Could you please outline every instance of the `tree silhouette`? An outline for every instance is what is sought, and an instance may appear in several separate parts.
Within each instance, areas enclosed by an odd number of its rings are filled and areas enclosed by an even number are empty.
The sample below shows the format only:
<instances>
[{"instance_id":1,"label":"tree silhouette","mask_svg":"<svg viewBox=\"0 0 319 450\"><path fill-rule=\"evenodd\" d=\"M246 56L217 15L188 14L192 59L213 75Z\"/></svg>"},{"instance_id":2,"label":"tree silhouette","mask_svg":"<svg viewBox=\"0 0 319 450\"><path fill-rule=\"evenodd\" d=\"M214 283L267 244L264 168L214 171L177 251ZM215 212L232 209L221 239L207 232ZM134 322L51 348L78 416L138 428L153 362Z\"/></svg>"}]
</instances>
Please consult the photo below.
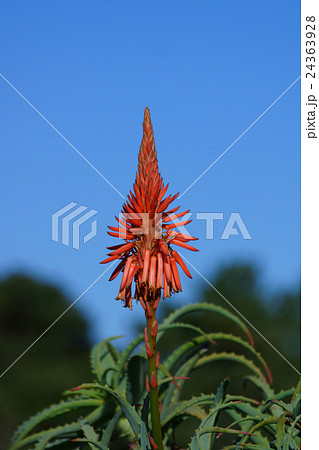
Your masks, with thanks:
<instances>
[{"instance_id":1,"label":"tree silhouette","mask_svg":"<svg viewBox=\"0 0 319 450\"><path fill-rule=\"evenodd\" d=\"M88 360L89 341L88 336L88 326L85 320L76 308L72 308L46 333L0 380L0 396L2 400L0 406L0 424L1 430L0 449L7 449L10 438L17 425L46 405L57 401L60 397L62 391L78 384L84 379L89 379L90 375ZM17 274L4 279L0 283L0 361L1 373L30 345L34 342L63 311L69 306L70 302L58 288L35 280L23 275Z\"/></svg>"}]
</instances>

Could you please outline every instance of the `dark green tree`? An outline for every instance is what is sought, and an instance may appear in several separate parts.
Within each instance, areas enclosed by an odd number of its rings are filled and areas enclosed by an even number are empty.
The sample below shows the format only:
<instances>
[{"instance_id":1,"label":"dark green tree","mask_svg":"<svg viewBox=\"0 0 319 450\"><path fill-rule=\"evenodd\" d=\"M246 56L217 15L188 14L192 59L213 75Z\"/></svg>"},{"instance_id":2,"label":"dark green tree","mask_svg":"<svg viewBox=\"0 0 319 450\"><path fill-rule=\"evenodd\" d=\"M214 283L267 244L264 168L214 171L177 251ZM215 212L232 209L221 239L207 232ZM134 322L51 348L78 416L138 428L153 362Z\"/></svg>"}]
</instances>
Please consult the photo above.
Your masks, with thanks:
<instances>
[{"instance_id":1,"label":"dark green tree","mask_svg":"<svg viewBox=\"0 0 319 450\"><path fill-rule=\"evenodd\" d=\"M0 437L0 449L7 449L10 438L16 426L47 404L55 402L60 396L62 391L78 384L84 379L89 378L88 352L89 348L88 325L79 310L75 307L70 310L0 379ZM58 288L23 275L17 274L1 280L0 285L0 372L3 373L12 362L45 331L58 316L69 306L70 302Z\"/></svg>"}]
</instances>

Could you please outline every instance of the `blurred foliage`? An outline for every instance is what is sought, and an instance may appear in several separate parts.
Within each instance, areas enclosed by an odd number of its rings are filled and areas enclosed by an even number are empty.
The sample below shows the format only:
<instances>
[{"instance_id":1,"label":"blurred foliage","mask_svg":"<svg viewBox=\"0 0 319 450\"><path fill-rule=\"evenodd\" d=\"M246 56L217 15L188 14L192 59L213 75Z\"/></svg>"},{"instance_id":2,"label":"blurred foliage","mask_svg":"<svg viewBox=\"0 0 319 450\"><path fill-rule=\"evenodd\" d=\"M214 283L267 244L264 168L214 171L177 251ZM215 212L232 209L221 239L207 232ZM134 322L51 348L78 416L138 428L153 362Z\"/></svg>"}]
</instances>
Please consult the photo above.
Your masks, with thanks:
<instances>
[{"instance_id":1,"label":"blurred foliage","mask_svg":"<svg viewBox=\"0 0 319 450\"><path fill-rule=\"evenodd\" d=\"M2 400L0 407L0 450L7 449L9 438L17 424L26 419L45 405L55 402L66 388L78 385L85 380L91 380L87 359L89 348L87 323L76 308L72 308L68 313L31 348L0 380L0 396ZM299 370L300 364L300 293L298 289L291 289L276 295L271 295L264 290L257 269L251 264L237 264L221 268L210 280L214 287L258 329L272 345L276 348ZM21 275L15 275L3 280L0 284L0 366L2 372L66 309L70 302L57 288L36 281ZM226 377L231 378L227 389L228 395L235 395L239 393L261 399L260 394L252 383L242 384L247 371L241 364L228 360L220 360L208 366L196 368L183 388L181 400L205 393L217 392L221 382ZM297 373L249 326L256 348L268 363L274 380L272 387L277 392L297 384L299 378ZM234 333L233 325L221 315L214 315L203 312L193 312L182 317L184 322L200 327L206 332L215 332ZM188 330L174 329L165 333L161 340L161 360L165 360L173 351L185 341L193 339L195 335ZM192 294L192 302L205 302L221 306L236 314L214 289L207 287L198 289L196 298ZM235 343L219 340L215 352L239 352L248 358L248 353ZM187 445L191 420L181 424L177 428L177 439ZM159 309L163 320L174 310L174 300L166 300ZM236 329L236 334L244 338L244 334ZM223 426L223 414L218 425ZM207 349L207 354L215 349Z\"/></svg>"},{"instance_id":2,"label":"blurred foliage","mask_svg":"<svg viewBox=\"0 0 319 450\"><path fill-rule=\"evenodd\" d=\"M216 275L209 280L214 287L300 372L300 353L301 349L300 332L300 290L295 287L279 294L269 294L264 291L258 269L252 264L239 263L220 268ZM273 377L273 386L275 390L287 389L298 383L299 377L298 373L286 362L276 352L261 336L248 326L252 334L255 346L267 362ZM215 389L225 376L229 376L231 380L229 391L238 392L241 388L241 381L243 374L236 365L220 361L214 368L213 373L208 374L205 370L198 371L198 376L201 380L200 387L196 381L189 383L189 393L199 394L199 391L206 393L212 389L212 383ZM202 313L189 315L183 319L189 323L199 326L206 331L221 329L226 333L232 333L232 327L227 320L217 315L215 319ZM191 300L212 303L223 307L236 314L230 305L212 288L205 284L204 288L197 298ZM172 351L172 346L178 346L185 338L185 331L174 331L174 336L167 334L166 341L162 341L162 350L166 356ZM174 302L166 301L159 310L161 317L165 317L174 310ZM230 346L226 343L218 343L219 349L228 350Z\"/></svg>"},{"instance_id":3,"label":"blurred foliage","mask_svg":"<svg viewBox=\"0 0 319 450\"><path fill-rule=\"evenodd\" d=\"M17 425L46 404L55 401L64 389L79 384L89 373L87 358L90 344L88 338L88 326L85 320L76 308L72 308L54 325L53 329L48 331L0 380L0 450L7 449L13 432ZM69 306L70 302L61 292L58 288L34 280L24 275L13 275L0 281L0 372L3 373L52 323Z\"/></svg>"},{"instance_id":4,"label":"blurred foliage","mask_svg":"<svg viewBox=\"0 0 319 450\"><path fill-rule=\"evenodd\" d=\"M170 314L158 327L157 341L160 353L162 340L166 335L181 329L185 331L184 341L164 358L160 359L158 370L158 393L161 404L160 424L162 429L164 450L186 449L193 450L222 449L226 450L247 448L259 450L270 449L300 450L301 428L300 403L300 386L276 393L269 384L271 377L266 363L258 351L253 347L250 333L244 322L226 309L211 303L198 303L182 307ZM145 382L148 360L145 348L144 333L141 333L120 353L112 343L120 337L109 338L95 345L91 352L91 365L93 380L65 392L61 401L44 409L19 426L14 435L10 450L28 449L43 450L49 448L98 449L102 450L131 449L149 450L157 448L150 436L150 397ZM205 371L213 380L215 367L219 366L221 360L237 366L236 373L239 377L239 366L243 371L245 385L251 385L257 395L244 395L240 392L232 395L228 393L229 377L222 379L218 387L205 394L184 396L189 381L194 379L200 388L202 382L197 370L205 366ZM201 328L183 322L185 316L198 313L224 318L231 325L233 333L225 333L220 329L205 333ZM237 346L237 350L225 352L217 345L224 340L230 347ZM184 433L179 432L180 425L184 425ZM52 419L58 419L58 423L52 423Z\"/></svg>"}]
</instances>

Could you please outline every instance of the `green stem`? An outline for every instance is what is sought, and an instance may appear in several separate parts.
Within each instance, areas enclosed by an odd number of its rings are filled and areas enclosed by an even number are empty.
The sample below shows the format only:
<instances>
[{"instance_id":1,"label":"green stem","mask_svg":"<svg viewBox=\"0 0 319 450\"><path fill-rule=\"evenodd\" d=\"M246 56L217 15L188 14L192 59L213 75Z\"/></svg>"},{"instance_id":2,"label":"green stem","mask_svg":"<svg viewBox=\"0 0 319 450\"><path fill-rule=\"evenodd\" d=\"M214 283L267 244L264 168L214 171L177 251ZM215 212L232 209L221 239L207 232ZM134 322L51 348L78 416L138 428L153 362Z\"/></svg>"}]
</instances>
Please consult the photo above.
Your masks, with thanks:
<instances>
[{"instance_id":1,"label":"green stem","mask_svg":"<svg viewBox=\"0 0 319 450\"><path fill-rule=\"evenodd\" d=\"M146 313L147 327L147 332L148 342L153 356L148 356L148 370L149 384L150 392L149 390L150 406L151 413L152 431L152 436L159 450L163 450L163 445L160 418L159 403L157 381L156 353L156 335L152 334L153 328L156 321L156 311L150 303L149 314ZM152 374L155 374L155 379L154 376L152 378ZM156 383L153 381L156 380Z\"/></svg>"}]
</instances>

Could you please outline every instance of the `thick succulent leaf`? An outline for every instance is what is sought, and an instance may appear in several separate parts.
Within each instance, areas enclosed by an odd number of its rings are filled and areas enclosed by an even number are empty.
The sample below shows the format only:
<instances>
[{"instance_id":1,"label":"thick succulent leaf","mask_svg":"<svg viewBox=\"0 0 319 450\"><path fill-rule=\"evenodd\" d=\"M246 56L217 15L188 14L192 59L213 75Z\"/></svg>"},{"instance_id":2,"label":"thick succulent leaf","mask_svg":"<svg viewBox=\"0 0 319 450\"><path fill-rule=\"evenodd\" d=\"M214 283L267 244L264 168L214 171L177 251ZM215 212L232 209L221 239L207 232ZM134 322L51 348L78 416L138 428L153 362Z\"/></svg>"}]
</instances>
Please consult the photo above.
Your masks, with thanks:
<instances>
[{"instance_id":1,"label":"thick succulent leaf","mask_svg":"<svg viewBox=\"0 0 319 450\"><path fill-rule=\"evenodd\" d=\"M282 450L286 434L285 427L285 423L286 417L284 412L279 418L276 425L276 444L277 450Z\"/></svg>"},{"instance_id":2,"label":"thick succulent leaf","mask_svg":"<svg viewBox=\"0 0 319 450\"><path fill-rule=\"evenodd\" d=\"M145 423L142 420L141 424L140 441L141 446L141 450L150 450L151 448L148 437L147 430Z\"/></svg>"},{"instance_id":3,"label":"thick succulent leaf","mask_svg":"<svg viewBox=\"0 0 319 450\"><path fill-rule=\"evenodd\" d=\"M70 441L68 440L70 439L61 438L63 439L57 439L51 440L48 444L47 442L46 449L47 449L51 448L56 447L63 444Z\"/></svg>"},{"instance_id":4,"label":"thick succulent leaf","mask_svg":"<svg viewBox=\"0 0 319 450\"><path fill-rule=\"evenodd\" d=\"M85 438L78 438L74 441L79 442L87 443L92 450L98 449L103 450L107 450L106 447L99 442L99 438L92 427L84 421L79 420L80 424L81 424L81 428L85 436Z\"/></svg>"},{"instance_id":5,"label":"thick succulent leaf","mask_svg":"<svg viewBox=\"0 0 319 450\"><path fill-rule=\"evenodd\" d=\"M115 389L119 386L120 380L124 370L127 364L131 354L137 349L142 342L144 342L144 335L145 334L141 333L129 344L121 354L117 362L117 365L113 376L112 387Z\"/></svg>"},{"instance_id":6,"label":"thick succulent leaf","mask_svg":"<svg viewBox=\"0 0 319 450\"><path fill-rule=\"evenodd\" d=\"M34 448L34 450L43 450L48 447L47 446L47 445L52 438L53 437L53 433L51 432L52 433L48 433L41 438L38 442Z\"/></svg>"},{"instance_id":7,"label":"thick succulent leaf","mask_svg":"<svg viewBox=\"0 0 319 450\"><path fill-rule=\"evenodd\" d=\"M290 425L287 431L284 442L283 447L284 450L291 450L299 449L300 443L300 429L295 428L301 419L300 415L295 418L294 422Z\"/></svg>"},{"instance_id":8,"label":"thick succulent leaf","mask_svg":"<svg viewBox=\"0 0 319 450\"><path fill-rule=\"evenodd\" d=\"M191 350L198 349L203 351L207 351L207 347L206 344L208 344L207 338L203 337L204 336L199 336L199 337L189 340L183 344L173 351L169 357L164 361L164 365L168 371L171 371L176 364L180 360L184 359Z\"/></svg>"},{"instance_id":9,"label":"thick succulent leaf","mask_svg":"<svg viewBox=\"0 0 319 450\"><path fill-rule=\"evenodd\" d=\"M130 404L140 403L142 399L145 388L145 368L144 370L145 362L145 358L139 355L133 355L130 359L128 363L127 373L127 377L126 398Z\"/></svg>"},{"instance_id":10,"label":"thick succulent leaf","mask_svg":"<svg viewBox=\"0 0 319 450\"><path fill-rule=\"evenodd\" d=\"M130 356L138 347L144 340L144 334L140 334L137 338L134 339L122 353L119 358L117 364L113 378L113 386L115 389L118 387L122 374L128 363ZM212 342L211 337L198 327L188 324L177 323L179 324L173 324L169 326L161 325L159 327L159 332L169 330L173 328L182 328L191 330L196 332L201 335L206 342Z\"/></svg>"},{"instance_id":11,"label":"thick succulent leaf","mask_svg":"<svg viewBox=\"0 0 319 450\"><path fill-rule=\"evenodd\" d=\"M158 329L158 333L159 333L163 331L170 331L176 329L187 329L195 332L199 334L204 337L204 339L213 344L217 344L211 338L209 333L205 333L201 328L190 324L178 322L178 323L175 322L169 325L160 325Z\"/></svg>"},{"instance_id":12,"label":"thick succulent leaf","mask_svg":"<svg viewBox=\"0 0 319 450\"><path fill-rule=\"evenodd\" d=\"M117 424L123 413L121 409L119 409L108 423L106 427L103 432L101 440L101 444L106 448L108 447Z\"/></svg>"},{"instance_id":13,"label":"thick succulent leaf","mask_svg":"<svg viewBox=\"0 0 319 450\"><path fill-rule=\"evenodd\" d=\"M179 401L181 393L185 380L181 380L179 383L179 390L174 383L171 383L166 391L160 396L162 403L162 408L165 409L172 403L173 404ZM201 349L192 356L178 369L176 373L176 377L188 377L196 364L198 360L202 355Z\"/></svg>"},{"instance_id":14,"label":"thick succulent leaf","mask_svg":"<svg viewBox=\"0 0 319 450\"><path fill-rule=\"evenodd\" d=\"M301 411L301 395L300 393L296 396L294 396L294 398L292 402L291 403L291 411L293 416L295 417L299 415L300 415Z\"/></svg>"},{"instance_id":15,"label":"thick succulent leaf","mask_svg":"<svg viewBox=\"0 0 319 450\"><path fill-rule=\"evenodd\" d=\"M238 344L243 347L251 353L259 362L262 366L266 373L270 384L272 384L272 376L269 368L266 362L262 356L251 344L239 337L231 334L221 333L214 333L213 336L214 341L223 340L237 344Z\"/></svg>"},{"instance_id":16,"label":"thick succulent leaf","mask_svg":"<svg viewBox=\"0 0 319 450\"><path fill-rule=\"evenodd\" d=\"M256 417L252 416L247 416L243 417L235 411L229 409L225 409L225 411L231 418L235 418L237 419L228 426L232 428L235 426L240 426L241 430L247 432L253 425L255 423L260 421L260 419ZM257 432L256 430L252 436L251 434L251 441L255 444L261 445L264 446L269 446L269 442L267 438L264 436L257 430Z\"/></svg>"},{"instance_id":17,"label":"thick succulent leaf","mask_svg":"<svg viewBox=\"0 0 319 450\"><path fill-rule=\"evenodd\" d=\"M241 446L236 444L234 445L230 445L228 446L223 448L223 450L262 450L267 450L272 447L259 445L251 444L245 444L245 446Z\"/></svg>"},{"instance_id":18,"label":"thick succulent leaf","mask_svg":"<svg viewBox=\"0 0 319 450\"><path fill-rule=\"evenodd\" d=\"M294 390L289 390L287 391L283 391L276 395L270 396L261 407L260 409L263 413L266 412L270 412L273 416L280 417L280 416L283 412L284 411L290 411L291 406L283 401L281 399L291 395L293 391Z\"/></svg>"},{"instance_id":19,"label":"thick succulent leaf","mask_svg":"<svg viewBox=\"0 0 319 450\"><path fill-rule=\"evenodd\" d=\"M134 435L139 436L142 440L142 434L146 432L146 428L142 426L142 422L141 418L138 414L133 406L129 404L129 402L118 392L112 389L106 385L104 386L93 384L84 384L80 385L77 389L78 390L92 389L92 388L107 392L111 395L121 408L123 413L126 417L133 431ZM148 439L147 435L143 436L143 440Z\"/></svg>"},{"instance_id":20,"label":"thick succulent leaf","mask_svg":"<svg viewBox=\"0 0 319 450\"><path fill-rule=\"evenodd\" d=\"M250 375L245 377L244 377L243 381L244 383L244 387L246 387L247 383L250 382L260 391L264 399L266 400L270 398L274 398L275 392L274 394L274 390L270 387L268 383L267 383L259 377L254 375Z\"/></svg>"},{"instance_id":21,"label":"thick succulent leaf","mask_svg":"<svg viewBox=\"0 0 319 450\"><path fill-rule=\"evenodd\" d=\"M113 374L117 363L117 361L120 355L118 351L110 342L111 341L119 338L123 336L117 336L104 340L97 344L92 348L90 356L91 368L93 373L96 377L97 381L101 384L107 384L111 386Z\"/></svg>"},{"instance_id":22,"label":"thick succulent leaf","mask_svg":"<svg viewBox=\"0 0 319 450\"><path fill-rule=\"evenodd\" d=\"M108 450L107 448L98 442L83 438L78 438L74 441L81 443L81 442L89 444L89 445L92 450L97 449L104 450Z\"/></svg>"},{"instance_id":23,"label":"thick succulent leaf","mask_svg":"<svg viewBox=\"0 0 319 450\"><path fill-rule=\"evenodd\" d=\"M209 363L215 362L221 360L225 360L235 362L245 366L258 376L266 383L265 377L259 368L252 361L247 359L245 356L241 355L231 352L232 353L226 352L221 352L219 353L214 353L203 357L197 362L196 367L197 368Z\"/></svg>"},{"instance_id":24,"label":"thick succulent leaf","mask_svg":"<svg viewBox=\"0 0 319 450\"><path fill-rule=\"evenodd\" d=\"M10 449L11 450L16 450L35 443L39 443L43 440L58 441L62 439L67 439L69 440L77 437L77 433L82 429L78 421L60 426L59 426L42 431L23 438L24 439L14 442ZM103 404L84 418L89 424L93 424L101 420L105 413L105 408ZM46 443L46 446L49 447L49 444Z\"/></svg>"},{"instance_id":25,"label":"thick succulent leaf","mask_svg":"<svg viewBox=\"0 0 319 450\"><path fill-rule=\"evenodd\" d=\"M301 392L301 378L300 378L298 383L294 391L291 401L291 403L295 400L296 396L298 396Z\"/></svg>"},{"instance_id":26,"label":"thick succulent leaf","mask_svg":"<svg viewBox=\"0 0 319 450\"><path fill-rule=\"evenodd\" d=\"M212 404L215 397L214 395L201 395L203 396L194 397L188 400L182 401L176 404L172 405L167 408L162 410L161 417L161 424L163 428L166 425L173 419L180 414L184 413L189 408L194 406L207 405Z\"/></svg>"},{"instance_id":27,"label":"thick succulent leaf","mask_svg":"<svg viewBox=\"0 0 319 450\"><path fill-rule=\"evenodd\" d=\"M294 388L291 388L287 390L281 390L279 393L275 394L274 395L269 397L270 399L270 397L278 400L282 400L287 398L291 398L295 390Z\"/></svg>"},{"instance_id":28,"label":"thick succulent leaf","mask_svg":"<svg viewBox=\"0 0 319 450\"><path fill-rule=\"evenodd\" d=\"M63 401L57 404L51 405L50 407L46 408L30 418L21 425L19 427L16 431L13 436L13 443L17 442L24 438L33 429L38 425L44 421L48 420L59 415L67 413L71 411L88 407L97 407L103 405L103 400L99 399L72 399Z\"/></svg>"},{"instance_id":29,"label":"thick succulent leaf","mask_svg":"<svg viewBox=\"0 0 319 450\"><path fill-rule=\"evenodd\" d=\"M99 437L92 426L86 422L83 418L79 418L78 420L79 422L84 435L90 447L94 450L94 448L98 447L99 449L99 445L97 445L99 442Z\"/></svg>"},{"instance_id":30,"label":"thick succulent leaf","mask_svg":"<svg viewBox=\"0 0 319 450\"><path fill-rule=\"evenodd\" d=\"M277 418L275 417L267 417L267 418L261 421L255 425L250 428L249 433L255 434L254 433L254 432L260 429L266 429L272 433L275 439L276 429L277 428L270 428L266 426L278 423L277 422ZM240 441L241 446L242 445L248 443L248 436L244 436Z\"/></svg>"},{"instance_id":31,"label":"thick succulent leaf","mask_svg":"<svg viewBox=\"0 0 319 450\"><path fill-rule=\"evenodd\" d=\"M207 334L200 328L196 326L190 324L180 323L175 323L168 325L160 325L157 332L179 329L187 329L195 332L199 334L199 337L188 341L189 342L194 342L195 344L194 346L199 346L198 342L201 344L205 343L210 344L216 344L212 338L212 334ZM185 350L183 344L173 352L172 357L167 359L164 364L167 370L171 370L176 361L182 357L185 353ZM194 347L192 345L191 344L190 348Z\"/></svg>"},{"instance_id":32,"label":"thick succulent leaf","mask_svg":"<svg viewBox=\"0 0 319 450\"><path fill-rule=\"evenodd\" d=\"M212 426L210 427L200 428L196 430L195 434L192 440L190 445L189 450L207 450L212 448L211 446L207 447L205 442L203 445L204 440L203 439L204 436L220 433L240 435L245 435L250 434L240 430L239 430L228 428L224 428L216 426Z\"/></svg>"},{"instance_id":33,"label":"thick succulent leaf","mask_svg":"<svg viewBox=\"0 0 319 450\"><path fill-rule=\"evenodd\" d=\"M202 304L197 304L189 305L179 310L172 313L169 317L165 319L162 325L160 325L157 340L158 343L161 337L165 331L172 329L172 324L182 316L192 312L210 312L220 314L233 321L248 337L250 343L253 343L250 332L244 323L235 315L223 308L212 304L200 303ZM118 386L119 382L130 356L144 340L144 336L142 333L135 338L127 348L121 354L117 362L116 372L114 373L112 386L115 388ZM196 346L201 345L205 342L210 342L214 338L212 333L208 335L197 327L193 327L187 324L177 324L175 328L182 327L190 329L201 334L202 341L198 338L196 338L191 341L190 349ZM175 355L177 357L172 359L171 365L173 365L175 361L173 360L183 355L187 349L182 346L178 349L179 353ZM170 370L172 369L165 363L166 367Z\"/></svg>"},{"instance_id":34,"label":"thick succulent leaf","mask_svg":"<svg viewBox=\"0 0 319 450\"><path fill-rule=\"evenodd\" d=\"M168 357L164 363L165 367L170 371L181 358L186 357L187 353L192 350L196 348L205 344L209 343L206 336L215 341L217 341L220 339L225 340L241 345L246 349L250 351L259 361L262 365L265 370L270 381L272 381L271 375L267 365L259 353L248 343L242 339L238 337L229 334L219 333L211 333L204 336L200 336L191 340L189 340L180 346ZM259 368L252 362L254 365L254 367L250 366L251 370L267 385L267 382L265 377ZM249 360L246 357L244 363L247 365Z\"/></svg>"},{"instance_id":35,"label":"thick succulent leaf","mask_svg":"<svg viewBox=\"0 0 319 450\"><path fill-rule=\"evenodd\" d=\"M183 315L196 312L210 312L214 314L214 315L218 314L222 315L230 320L236 324L244 333L248 338L249 342L253 345L253 341L252 336L249 330L243 321L237 316L226 309L222 307L215 305L211 303L198 303L194 304L191 304L174 311L163 321L163 325L168 325L173 323L180 319ZM158 333L158 341L162 338L163 332Z\"/></svg>"},{"instance_id":36,"label":"thick succulent leaf","mask_svg":"<svg viewBox=\"0 0 319 450\"><path fill-rule=\"evenodd\" d=\"M215 409L223 403L225 396L225 390L229 382L227 377L221 384L218 389L216 393L211 409L207 416L203 419L198 428L195 434L192 439L190 448L203 448L208 450L212 448L215 436L213 431L207 432L202 431L208 429L212 430L216 423L218 413Z\"/></svg>"},{"instance_id":37,"label":"thick succulent leaf","mask_svg":"<svg viewBox=\"0 0 319 450\"><path fill-rule=\"evenodd\" d=\"M238 415L231 414L232 411L237 411L245 415L243 416L252 418L241 428L245 431L250 432L252 427L254 426L256 422L259 423L271 417L269 415L261 412L260 408L257 408L251 404L252 400L241 398L241 396L226 395L226 402L232 403L232 410L229 408L225 409L226 413L230 415L237 420L239 419ZM264 444L263 440L259 437L261 436L258 430L253 430L256 437L252 437L253 441L258 444ZM275 425L270 424L266 423L264 427L270 434L275 435ZM277 419L275 417L273 422L275 424ZM240 401L235 401L236 398Z\"/></svg>"}]
</instances>

